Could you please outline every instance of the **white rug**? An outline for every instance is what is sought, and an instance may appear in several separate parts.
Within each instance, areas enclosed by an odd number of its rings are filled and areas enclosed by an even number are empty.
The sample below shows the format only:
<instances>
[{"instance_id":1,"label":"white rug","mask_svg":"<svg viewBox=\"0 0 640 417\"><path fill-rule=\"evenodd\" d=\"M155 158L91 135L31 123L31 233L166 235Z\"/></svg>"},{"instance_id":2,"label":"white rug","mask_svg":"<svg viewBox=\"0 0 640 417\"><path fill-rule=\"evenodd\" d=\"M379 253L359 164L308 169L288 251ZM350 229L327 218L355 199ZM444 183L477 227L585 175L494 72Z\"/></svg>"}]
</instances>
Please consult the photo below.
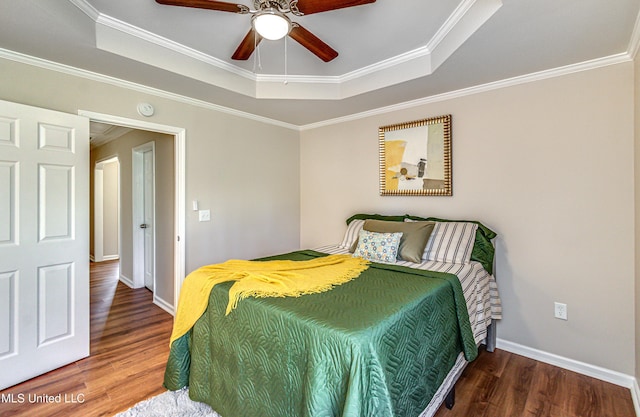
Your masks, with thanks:
<instances>
[{"instance_id":1,"label":"white rug","mask_svg":"<svg viewBox=\"0 0 640 417\"><path fill-rule=\"evenodd\" d=\"M206 404L193 401L189 397L187 389L176 391L169 391L141 402L124 412L118 414L113 417L221 417L211 407Z\"/></svg>"}]
</instances>

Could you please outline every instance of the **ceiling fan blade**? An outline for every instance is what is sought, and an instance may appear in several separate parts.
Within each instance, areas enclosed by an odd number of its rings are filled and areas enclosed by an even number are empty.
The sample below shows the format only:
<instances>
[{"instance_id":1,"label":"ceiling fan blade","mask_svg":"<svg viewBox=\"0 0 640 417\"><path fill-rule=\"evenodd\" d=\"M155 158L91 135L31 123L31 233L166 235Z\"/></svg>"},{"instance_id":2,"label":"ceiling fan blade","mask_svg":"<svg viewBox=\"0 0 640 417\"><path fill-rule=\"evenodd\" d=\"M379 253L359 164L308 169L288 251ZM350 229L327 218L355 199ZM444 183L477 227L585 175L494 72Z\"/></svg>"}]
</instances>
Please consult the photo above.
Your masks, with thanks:
<instances>
[{"instance_id":1,"label":"ceiling fan blade","mask_svg":"<svg viewBox=\"0 0 640 417\"><path fill-rule=\"evenodd\" d=\"M247 60L251 56L255 49L255 47L261 42L262 38L255 30L251 29L244 38L232 56L232 59L237 60Z\"/></svg>"},{"instance_id":2,"label":"ceiling fan blade","mask_svg":"<svg viewBox=\"0 0 640 417\"><path fill-rule=\"evenodd\" d=\"M329 62L338 56L338 52L325 43L309 31L296 23L292 23L292 28L289 34L289 36L306 48L325 62Z\"/></svg>"},{"instance_id":3,"label":"ceiling fan blade","mask_svg":"<svg viewBox=\"0 0 640 417\"><path fill-rule=\"evenodd\" d=\"M342 8L352 7L372 3L373 3L377 0L299 0L297 4L297 9L305 15L322 12L334 10Z\"/></svg>"},{"instance_id":4,"label":"ceiling fan blade","mask_svg":"<svg viewBox=\"0 0 640 417\"><path fill-rule=\"evenodd\" d=\"M233 3L224 2L212 0L156 0L157 3L165 5L169 5L204 9L222 11L240 13L247 13L249 9L245 6Z\"/></svg>"}]
</instances>

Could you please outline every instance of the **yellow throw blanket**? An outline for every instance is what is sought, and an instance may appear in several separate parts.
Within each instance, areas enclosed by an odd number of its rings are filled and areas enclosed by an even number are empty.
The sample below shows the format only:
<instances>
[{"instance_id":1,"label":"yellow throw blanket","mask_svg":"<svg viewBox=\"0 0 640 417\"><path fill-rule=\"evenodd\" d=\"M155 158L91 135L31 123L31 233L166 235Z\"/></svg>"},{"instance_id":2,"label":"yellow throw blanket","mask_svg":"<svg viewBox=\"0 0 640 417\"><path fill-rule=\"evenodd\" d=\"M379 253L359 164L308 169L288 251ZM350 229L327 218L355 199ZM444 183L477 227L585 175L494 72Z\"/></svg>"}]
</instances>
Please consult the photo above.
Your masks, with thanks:
<instances>
[{"instance_id":1,"label":"yellow throw blanket","mask_svg":"<svg viewBox=\"0 0 640 417\"><path fill-rule=\"evenodd\" d=\"M181 290L170 343L187 333L206 309L212 288L217 284L229 281L236 281L229 291L229 300L226 311L227 316L236 306L239 300L250 296L259 297L298 297L302 295L324 292L358 277L368 266L369 262L361 258L356 258L349 255L329 255L329 256L303 261L282 260L262 261L230 260L219 264L204 266L192 272L185 278Z\"/></svg>"}]
</instances>

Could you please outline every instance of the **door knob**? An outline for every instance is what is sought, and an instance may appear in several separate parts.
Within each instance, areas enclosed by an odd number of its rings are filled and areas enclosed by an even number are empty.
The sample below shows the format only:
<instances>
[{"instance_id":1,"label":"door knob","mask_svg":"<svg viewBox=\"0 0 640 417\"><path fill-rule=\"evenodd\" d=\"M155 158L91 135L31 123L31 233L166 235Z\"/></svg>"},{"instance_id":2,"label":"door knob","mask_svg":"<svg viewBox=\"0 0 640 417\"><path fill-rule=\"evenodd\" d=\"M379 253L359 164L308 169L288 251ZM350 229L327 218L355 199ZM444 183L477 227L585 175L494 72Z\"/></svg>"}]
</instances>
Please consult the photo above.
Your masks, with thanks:
<instances>
[{"instance_id":1,"label":"door knob","mask_svg":"<svg viewBox=\"0 0 640 417\"><path fill-rule=\"evenodd\" d=\"M143 223L142 225L141 223L139 227L143 229L147 228L148 226L148 225Z\"/></svg>"}]
</instances>

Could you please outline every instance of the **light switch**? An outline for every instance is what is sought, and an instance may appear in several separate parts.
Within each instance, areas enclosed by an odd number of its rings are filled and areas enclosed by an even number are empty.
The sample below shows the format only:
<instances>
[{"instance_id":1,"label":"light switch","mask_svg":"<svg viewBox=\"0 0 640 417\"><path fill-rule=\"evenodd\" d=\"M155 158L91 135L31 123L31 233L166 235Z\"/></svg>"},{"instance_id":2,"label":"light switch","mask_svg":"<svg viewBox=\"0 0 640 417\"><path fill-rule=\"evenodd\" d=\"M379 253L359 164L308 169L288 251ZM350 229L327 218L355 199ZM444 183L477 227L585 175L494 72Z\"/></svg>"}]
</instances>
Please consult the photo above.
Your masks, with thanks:
<instances>
[{"instance_id":1,"label":"light switch","mask_svg":"<svg viewBox=\"0 0 640 417\"><path fill-rule=\"evenodd\" d=\"M206 209L208 210L200 210L198 211L199 217L199 221L202 222L206 221L210 221L210 210Z\"/></svg>"},{"instance_id":2,"label":"light switch","mask_svg":"<svg viewBox=\"0 0 640 417\"><path fill-rule=\"evenodd\" d=\"M198 211L199 209L199 207L198 200L193 200L192 205L193 212L194 211Z\"/></svg>"}]
</instances>

